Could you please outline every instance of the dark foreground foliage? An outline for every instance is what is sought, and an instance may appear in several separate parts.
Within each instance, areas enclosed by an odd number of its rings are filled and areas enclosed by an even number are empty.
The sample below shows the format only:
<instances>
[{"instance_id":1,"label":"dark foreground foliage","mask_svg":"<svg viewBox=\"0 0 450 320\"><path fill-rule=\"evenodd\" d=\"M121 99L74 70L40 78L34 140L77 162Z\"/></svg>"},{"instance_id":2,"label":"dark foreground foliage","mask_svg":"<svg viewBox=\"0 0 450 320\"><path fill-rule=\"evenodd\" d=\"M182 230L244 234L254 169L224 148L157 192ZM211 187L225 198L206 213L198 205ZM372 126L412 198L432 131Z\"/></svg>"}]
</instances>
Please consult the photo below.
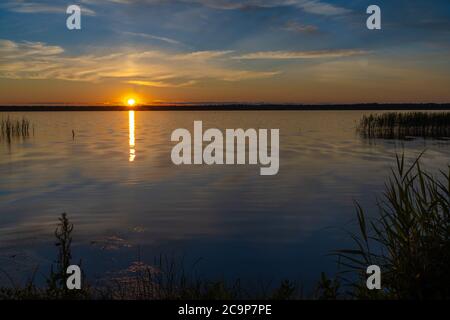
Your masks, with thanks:
<instances>
[{"instance_id":1,"label":"dark foreground foliage","mask_svg":"<svg viewBox=\"0 0 450 320\"><path fill-rule=\"evenodd\" d=\"M405 164L404 156L397 158L397 165L386 185L382 199L378 204L379 215L373 221L367 221L367 216L363 208L357 203L357 214L360 230L359 235L351 235L357 247L350 249L336 251L340 263L344 270L336 280L348 288L347 294L355 298L412 299L450 299L450 275L449 271L450 261L450 167L435 176L423 170L420 164L420 156L409 168ZM366 269L367 265L378 265L382 271L382 290L368 290L366 284Z\"/></svg>"}]
</instances>

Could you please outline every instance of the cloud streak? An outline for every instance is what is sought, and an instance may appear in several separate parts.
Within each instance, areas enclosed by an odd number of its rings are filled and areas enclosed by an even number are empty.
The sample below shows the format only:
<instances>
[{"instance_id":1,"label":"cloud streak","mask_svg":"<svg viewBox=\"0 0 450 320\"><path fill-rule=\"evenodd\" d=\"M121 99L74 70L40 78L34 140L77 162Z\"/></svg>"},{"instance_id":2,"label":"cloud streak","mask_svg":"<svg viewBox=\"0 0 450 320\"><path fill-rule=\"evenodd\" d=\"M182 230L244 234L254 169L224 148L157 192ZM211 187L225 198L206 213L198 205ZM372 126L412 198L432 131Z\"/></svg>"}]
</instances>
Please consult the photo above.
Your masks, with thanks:
<instances>
[{"instance_id":1,"label":"cloud streak","mask_svg":"<svg viewBox=\"0 0 450 320\"><path fill-rule=\"evenodd\" d=\"M238 10L254 8L265 8L288 7L292 7L300 9L306 12L318 15L331 16L342 15L350 13L351 10L320 0L168 0L164 1L158 0L84 0L84 2L91 3L107 2L119 4L140 4L145 3L149 4L176 3L183 3L194 4L220 10Z\"/></svg>"},{"instance_id":2,"label":"cloud streak","mask_svg":"<svg viewBox=\"0 0 450 320\"><path fill-rule=\"evenodd\" d=\"M196 84L198 82L195 80L190 80L185 82L179 83L171 83L163 81L150 81L134 80L130 80L126 83L142 86L154 87L161 88L165 88L169 87L174 88L178 88L191 86Z\"/></svg>"},{"instance_id":3,"label":"cloud streak","mask_svg":"<svg viewBox=\"0 0 450 320\"><path fill-rule=\"evenodd\" d=\"M286 23L286 24L282 29L293 32L298 33L310 34L314 34L318 32L319 30L317 26L311 25L305 25L294 21L290 21Z\"/></svg>"},{"instance_id":4,"label":"cloud streak","mask_svg":"<svg viewBox=\"0 0 450 320\"><path fill-rule=\"evenodd\" d=\"M174 45L184 45L181 42L167 37L158 36L150 34L145 33L125 32L120 32L125 35L143 38L145 39L156 40L168 43Z\"/></svg>"},{"instance_id":5,"label":"cloud streak","mask_svg":"<svg viewBox=\"0 0 450 320\"><path fill-rule=\"evenodd\" d=\"M165 87L182 87L195 85L199 82L208 80L225 81L237 81L266 78L276 76L280 71L260 71L246 70L228 65L229 59L218 59L231 53L231 51L205 51L178 53L154 50L124 50L111 54L94 53L75 56L67 56L63 47L48 45L41 42L16 42L8 40L0 40L0 77L12 79L50 79L95 82L111 80L142 86Z\"/></svg>"},{"instance_id":6,"label":"cloud streak","mask_svg":"<svg viewBox=\"0 0 450 320\"><path fill-rule=\"evenodd\" d=\"M362 50L357 50L351 49L349 50L339 49L337 50L332 50L310 51L266 51L243 54L243 55L233 57L233 59L248 60L279 60L302 59L313 59L332 58L336 58L349 57L357 55L363 55L368 53L368 51Z\"/></svg>"},{"instance_id":7,"label":"cloud streak","mask_svg":"<svg viewBox=\"0 0 450 320\"><path fill-rule=\"evenodd\" d=\"M254 8L264 8L287 7L295 7L312 14L329 16L346 14L350 12L348 9L324 2L325 1L313 0L274 0L270 1L264 0L184 0L184 2L196 3L217 9L230 10Z\"/></svg>"},{"instance_id":8,"label":"cloud streak","mask_svg":"<svg viewBox=\"0 0 450 320\"><path fill-rule=\"evenodd\" d=\"M40 14L44 13L49 14L66 14L67 5L62 4L46 3L40 3L20 1L8 1L0 6L0 7L4 8L9 11L18 13L29 14ZM95 16L96 12L84 6L80 6L82 13L89 16Z\"/></svg>"}]
</instances>

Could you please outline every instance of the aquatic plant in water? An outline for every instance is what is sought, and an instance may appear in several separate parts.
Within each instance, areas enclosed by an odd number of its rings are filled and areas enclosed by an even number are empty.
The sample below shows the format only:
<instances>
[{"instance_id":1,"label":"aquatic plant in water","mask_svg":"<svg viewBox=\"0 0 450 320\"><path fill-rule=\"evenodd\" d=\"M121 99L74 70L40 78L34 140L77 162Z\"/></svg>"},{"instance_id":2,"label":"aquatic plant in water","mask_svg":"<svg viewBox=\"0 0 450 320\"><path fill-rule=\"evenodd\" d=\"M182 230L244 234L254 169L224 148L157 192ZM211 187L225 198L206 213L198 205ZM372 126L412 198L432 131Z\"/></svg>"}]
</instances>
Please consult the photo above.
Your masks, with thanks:
<instances>
[{"instance_id":1,"label":"aquatic plant in water","mask_svg":"<svg viewBox=\"0 0 450 320\"><path fill-rule=\"evenodd\" d=\"M364 115L360 120L357 130L363 138L401 139L419 137L428 138L450 138L450 112L388 112L388 113Z\"/></svg>"},{"instance_id":2,"label":"aquatic plant in water","mask_svg":"<svg viewBox=\"0 0 450 320\"><path fill-rule=\"evenodd\" d=\"M447 269L450 264L450 166L436 176L422 169L419 156L410 166L406 166L404 156L397 156L397 165L387 183L381 200L378 204L378 214L374 220L368 221L367 214L360 205L356 204L359 227L359 234L352 234L356 247L352 249L340 250L336 252L340 265L344 268L339 278L343 284L347 284L353 297L360 298L419 299L448 299L450 295L450 274ZM382 273L382 290L368 290L366 286L366 268L370 265L380 266Z\"/></svg>"},{"instance_id":3,"label":"aquatic plant in water","mask_svg":"<svg viewBox=\"0 0 450 320\"><path fill-rule=\"evenodd\" d=\"M20 120L13 120L8 117L6 119L2 119L0 123L0 131L1 137L6 139L9 143L13 138L26 138L30 136L30 130L35 130L32 127L31 123L28 119L24 118Z\"/></svg>"}]
</instances>

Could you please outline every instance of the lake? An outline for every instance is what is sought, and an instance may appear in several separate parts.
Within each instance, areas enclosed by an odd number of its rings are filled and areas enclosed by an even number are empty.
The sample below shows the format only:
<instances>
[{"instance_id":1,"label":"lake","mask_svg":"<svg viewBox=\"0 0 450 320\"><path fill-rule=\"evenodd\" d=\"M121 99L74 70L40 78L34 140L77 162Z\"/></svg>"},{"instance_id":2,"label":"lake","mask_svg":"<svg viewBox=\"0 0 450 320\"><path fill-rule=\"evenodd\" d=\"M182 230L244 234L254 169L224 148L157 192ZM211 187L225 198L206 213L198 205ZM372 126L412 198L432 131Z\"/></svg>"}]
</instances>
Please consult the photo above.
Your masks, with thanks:
<instances>
[{"instance_id":1,"label":"lake","mask_svg":"<svg viewBox=\"0 0 450 320\"><path fill-rule=\"evenodd\" d=\"M361 116L369 111L206 111L132 111L128 112L45 112L9 113L10 118L20 119L24 116L34 124L34 133L26 140L0 141L0 269L19 282L25 280L38 267L38 276L47 273L56 256L53 233L61 213L65 212L74 224L73 245L74 261L82 260L82 267L90 279L101 279L127 269L133 262L140 261L150 264L160 255L174 257L199 276L209 279L242 279L250 283L274 283L282 279L299 281L309 288L318 280L321 271L332 273L336 271L335 259L328 255L332 250L350 247L352 243L345 231L356 229L354 201L358 201L370 213L376 213L375 204L395 162L395 154L404 152L410 160L426 149L423 159L424 166L431 170L446 169L450 158L450 142L418 139L409 141L363 139L354 130ZM192 129L195 120L202 120L204 128L280 128L280 167L277 176L261 176L257 165L174 166L170 156L172 147L176 144L170 141L171 132L178 128ZM0 283L8 283L8 279L1 275ZM7 113L0 113L0 117L8 117Z\"/></svg>"}]
</instances>

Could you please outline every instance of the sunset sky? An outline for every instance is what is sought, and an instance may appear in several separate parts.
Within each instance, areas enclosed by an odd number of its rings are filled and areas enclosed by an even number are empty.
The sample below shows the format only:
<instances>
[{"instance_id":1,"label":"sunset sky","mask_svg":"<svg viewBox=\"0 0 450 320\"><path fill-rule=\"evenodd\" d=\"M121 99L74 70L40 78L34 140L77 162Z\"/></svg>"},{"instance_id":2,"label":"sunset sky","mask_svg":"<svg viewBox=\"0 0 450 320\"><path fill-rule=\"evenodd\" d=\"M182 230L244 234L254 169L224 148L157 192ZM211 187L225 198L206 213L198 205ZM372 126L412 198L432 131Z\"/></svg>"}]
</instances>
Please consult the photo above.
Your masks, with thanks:
<instances>
[{"instance_id":1,"label":"sunset sky","mask_svg":"<svg viewBox=\"0 0 450 320\"><path fill-rule=\"evenodd\" d=\"M402 102L450 102L450 0L349 1L311 0L102 0L42 1L6 0L0 3L0 104L119 104L129 97L136 97L139 103L174 102L239 102L314 103ZM69 31L66 27L66 7L72 3L82 6L82 31ZM382 31L371 31L366 29L366 7L377 3L382 9Z\"/></svg>"}]
</instances>

